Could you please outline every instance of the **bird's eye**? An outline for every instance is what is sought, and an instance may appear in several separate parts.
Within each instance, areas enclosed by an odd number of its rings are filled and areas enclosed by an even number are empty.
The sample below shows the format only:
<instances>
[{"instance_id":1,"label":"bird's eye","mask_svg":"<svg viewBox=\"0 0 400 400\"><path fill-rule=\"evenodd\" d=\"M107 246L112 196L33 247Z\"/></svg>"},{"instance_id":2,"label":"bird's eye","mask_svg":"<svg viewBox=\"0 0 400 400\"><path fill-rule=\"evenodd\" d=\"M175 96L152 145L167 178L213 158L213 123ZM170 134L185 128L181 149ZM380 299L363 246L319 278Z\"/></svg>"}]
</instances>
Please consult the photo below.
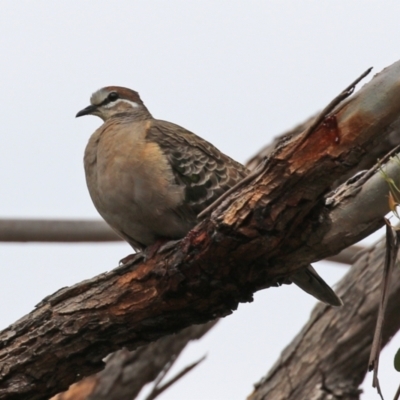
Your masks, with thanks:
<instances>
[{"instance_id":1,"label":"bird's eye","mask_svg":"<svg viewBox=\"0 0 400 400\"><path fill-rule=\"evenodd\" d=\"M111 92L108 96L108 100L112 102L117 100L119 97L118 93L116 92Z\"/></svg>"}]
</instances>

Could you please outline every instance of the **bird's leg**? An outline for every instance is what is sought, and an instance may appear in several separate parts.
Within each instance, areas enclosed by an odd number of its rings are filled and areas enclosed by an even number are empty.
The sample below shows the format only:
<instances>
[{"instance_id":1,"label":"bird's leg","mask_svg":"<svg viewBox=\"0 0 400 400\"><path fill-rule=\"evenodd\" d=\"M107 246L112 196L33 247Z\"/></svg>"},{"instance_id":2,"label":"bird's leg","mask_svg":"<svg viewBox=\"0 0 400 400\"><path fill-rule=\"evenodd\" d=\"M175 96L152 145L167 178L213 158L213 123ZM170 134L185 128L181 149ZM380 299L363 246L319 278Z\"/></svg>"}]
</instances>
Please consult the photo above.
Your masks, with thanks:
<instances>
[{"instance_id":1,"label":"bird's leg","mask_svg":"<svg viewBox=\"0 0 400 400\"><path fill-rule=\"evenodd\" d=\"M123 258L119 261L119 264L120 266L125 265L130 262L134 260L138 257L142 257L144 256L140 253L132 253L134 254L129 254L129 255Z\"/></svg>"},{"instance_id":2,"label":"bird's leg","mask_svg":"<svg viewBox=\"0 0 400 400\"><path fill-rule=\"evenodd\" d=\"M145 249L138 253L130 254L119 261L119 265L125 265L140 256L146 260L153 257L157 253L165 251L174 246L179 240L172 240L165 238L159 238L151 245L146 247Z\"/></svg>"},{"instance_id":3,"label":"bird's leg","mask_svg":"<svg viewBox=\"0 0 400 400\"><path fill-rule=\"evenodd\" d=\"M169 248L174 245L177 241L175 241L165 238L158 238L153 244L149 246L144 250L144 254L146 259L151 258L157 253L161 252L168 249Z\"/></svg>"}]
</instances>

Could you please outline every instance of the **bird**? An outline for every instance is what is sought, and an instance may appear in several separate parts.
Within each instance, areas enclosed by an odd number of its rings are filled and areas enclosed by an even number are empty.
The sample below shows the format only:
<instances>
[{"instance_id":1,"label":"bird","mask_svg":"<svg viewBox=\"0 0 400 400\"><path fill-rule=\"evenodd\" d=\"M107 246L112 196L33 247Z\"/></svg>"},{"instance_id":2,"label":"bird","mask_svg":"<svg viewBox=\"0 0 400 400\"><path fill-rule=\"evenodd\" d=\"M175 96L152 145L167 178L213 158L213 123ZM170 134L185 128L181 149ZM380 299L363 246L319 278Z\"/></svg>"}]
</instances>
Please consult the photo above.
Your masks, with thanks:
<instances>
[{"instance_id":1,"label":"bird","mask_svg":"<svg viewBox=\"0 0 400 400\"><path fill-rule=\"evenodd\" d=\"M223 153L206 140L176 124L154 118L136 91L118 86L109 86L100 89L93 93L90 99L90 105L78 112L75 117L90 115L100 117L104 123L91 135L85 150L84 165L87 187L95 207L102 217L118 235L128 242L135 251L144 251L161 240L177 240L183 238L199 221L197 215L250 173L246 167ZM310 265L297 271L288 279L302 289L324 303L334 306L342 306L342 301Z\"/></svg>"}]
</instances>

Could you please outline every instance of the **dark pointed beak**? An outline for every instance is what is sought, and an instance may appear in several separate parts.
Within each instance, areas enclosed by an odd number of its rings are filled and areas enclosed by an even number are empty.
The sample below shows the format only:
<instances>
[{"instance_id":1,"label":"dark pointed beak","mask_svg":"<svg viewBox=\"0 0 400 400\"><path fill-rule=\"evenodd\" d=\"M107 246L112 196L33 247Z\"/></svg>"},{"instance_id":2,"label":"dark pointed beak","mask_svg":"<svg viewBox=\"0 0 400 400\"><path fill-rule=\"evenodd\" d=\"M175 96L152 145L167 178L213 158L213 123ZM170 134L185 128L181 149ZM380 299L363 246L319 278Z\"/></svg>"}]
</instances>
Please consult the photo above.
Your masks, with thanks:
<instances>
[{"instance_id":1,"label":"dark pointed beak","mask_svg":"<svg viewBox=\"0 0 400 400\"><path fill-rule=\"evenodd\" d=\"M97 106L93 105L89 105L89 106L83 109L76 114L76 117L80 117L85 115L89 115L93 113L97 108Z\"/></svg>"}]
</instances>

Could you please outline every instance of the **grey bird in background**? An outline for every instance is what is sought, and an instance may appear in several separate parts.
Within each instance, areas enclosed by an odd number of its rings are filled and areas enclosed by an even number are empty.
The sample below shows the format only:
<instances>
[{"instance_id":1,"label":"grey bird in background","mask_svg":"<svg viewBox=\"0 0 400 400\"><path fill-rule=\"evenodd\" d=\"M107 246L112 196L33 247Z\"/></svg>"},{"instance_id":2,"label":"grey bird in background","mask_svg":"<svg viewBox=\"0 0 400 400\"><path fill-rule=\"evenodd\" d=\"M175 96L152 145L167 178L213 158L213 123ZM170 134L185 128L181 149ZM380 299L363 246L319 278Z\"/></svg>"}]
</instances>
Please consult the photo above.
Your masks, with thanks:
<instances>
[{"instance_id":1,"label":"grey bird in background","mask_svg":"<svg viewBox=\"0 0 400 400\"><path fill-rule=\"evenodd\" d=\"M92 95L90 105L77 113L76 117L87 115L99 116L105 123L91 135L85 151L84 162L87 184L91 198L98 212L111 227L137 251L141 251L163 239L176 240L184 237L198 222L197 215L221 195L250 173L248 169L221 152L207 141L179 126L169 122L154 119L140 98L137 92L123 87L111 86L100 89ZM334 306L342 306L342 301L310 265L291 275L290 280L305 291L324 303Z\"/></svg>"}]
</instances>

